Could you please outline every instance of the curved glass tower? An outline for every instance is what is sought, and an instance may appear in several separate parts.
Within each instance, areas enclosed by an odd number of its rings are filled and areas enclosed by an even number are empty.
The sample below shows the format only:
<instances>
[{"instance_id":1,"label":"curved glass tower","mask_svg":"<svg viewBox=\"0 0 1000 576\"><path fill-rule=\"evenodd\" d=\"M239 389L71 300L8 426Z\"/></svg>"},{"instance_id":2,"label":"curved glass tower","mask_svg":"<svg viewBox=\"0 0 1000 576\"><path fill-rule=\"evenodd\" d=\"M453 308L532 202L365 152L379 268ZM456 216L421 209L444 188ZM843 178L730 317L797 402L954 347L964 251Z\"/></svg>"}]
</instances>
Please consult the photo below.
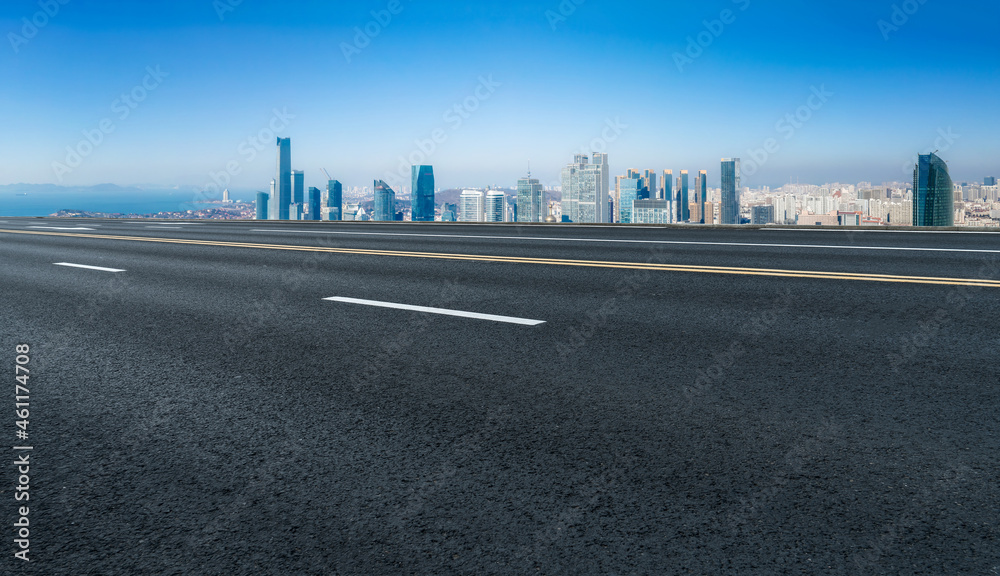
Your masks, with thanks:
<instances>
[{"instance_id":1,"label":"curved glass tower","mask_svg":"<svg viewBox=\"0 0 1000 576\"><path fill-rule=\"evenodd\" d=\"M935 154L920 155L914 172L913 225L918 227L937 226L949 227L954 225L954 186L949 174L947 164Z\"/></svg>"},{"instance_id":2,"label":"curved glass tower","mask_svg":"<svg viewBox=\"0 0 1000 576\"><path fill-rule=\"evenodd\" d=\"M382 179L374 182L375 191L374 212L372 220L377 221L395 221L395 193Z\"/></svg>"},{"instance_id":3,"label":"curved glass tower","mask_svg":"<svg viewBox=\"0 0 1000 576\"><path fill-rule=\"evenodd\" d=\"M419 166L413 165L411 169L412 182L411 193L411 205L412 211L411 220L415 222L433 222L435 210L435 184L432 166L424 165Z\"/></svg>"}]
</instances>

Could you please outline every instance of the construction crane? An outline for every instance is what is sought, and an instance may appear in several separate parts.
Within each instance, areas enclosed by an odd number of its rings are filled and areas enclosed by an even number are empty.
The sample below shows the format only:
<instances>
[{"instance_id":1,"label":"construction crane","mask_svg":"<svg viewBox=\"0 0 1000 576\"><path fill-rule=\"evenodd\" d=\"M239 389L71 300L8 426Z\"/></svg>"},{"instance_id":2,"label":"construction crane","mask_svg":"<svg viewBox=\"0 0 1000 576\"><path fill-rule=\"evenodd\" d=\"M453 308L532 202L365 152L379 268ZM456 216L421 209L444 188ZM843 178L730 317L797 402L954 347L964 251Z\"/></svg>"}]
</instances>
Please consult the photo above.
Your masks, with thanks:
<instances>
[{"instance_id":1,"label":"construction crane","mask_svg":"<svg viewBox=\"0 0 1000 576\"><path fill-rule=\"evenodd\" d=\"M324 168L322 168L322 170L327 177L328 179L328 181L332 181L333 179L330 175L328 171Z\"/></svg>"}]
</instances>

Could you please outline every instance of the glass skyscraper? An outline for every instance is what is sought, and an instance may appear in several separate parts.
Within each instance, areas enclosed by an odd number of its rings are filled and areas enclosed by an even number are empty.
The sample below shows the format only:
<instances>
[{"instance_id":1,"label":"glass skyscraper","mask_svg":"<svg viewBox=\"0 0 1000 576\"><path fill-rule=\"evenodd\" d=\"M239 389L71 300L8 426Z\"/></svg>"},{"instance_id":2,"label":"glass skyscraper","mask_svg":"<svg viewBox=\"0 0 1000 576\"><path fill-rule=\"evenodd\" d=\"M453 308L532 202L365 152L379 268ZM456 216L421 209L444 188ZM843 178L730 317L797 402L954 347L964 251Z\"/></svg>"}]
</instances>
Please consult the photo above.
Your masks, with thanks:
<instances>
[{"instance_id":1,"label":"glass skyscraper","mask_svg":"<svg viewBox=\"0 0 1000 576\"><path fill-rule=\"evenodd\" d=\"M630 177L619 177L617 183L617 203L616 210L618 218L618 222L624 224L630 224L634 222L633 213L635 201L640 199L640 193L643 187L643 183L640 178Z\"/></svg>"},{"instance_id":2,"label":"glass skyscraper","mask_svg":"<svg viewBox=\"0 0 1000 576\"><path fill-rule=\"evenodd\" d=\"M395 221L395 193L383 180L378 180L374 182L375 194L374 209L372 221Z\"/></svg>"},{"instance_id":3,"label":"glass skyscraper","mask_svg":"<svg viewBox=\"0 0 1000 576\"><path fill-rule=\"evenodd\" d=\"M435 213L435 182L432 166L423 165L419 166L413 165L411 169L412 186L411 191L411 220L415 222L433 222Z\"/></svg>"},{"instance_id":4,"label":"glass skyscraper","mask_svg":"<svg viewBox=\"0 0 1000 576\"><path fill-rule=\"evenodd\" d=\"M484 196L482 191L474 190L464 190L460 196L461 210L459 220L463 222L481 222L484 218Z\"/></svg>"},{"instance_id":5,"label":"glass skyscraper","mask_svg":"<svg viewBox=\"0 0 1000 576\"><path fill-rule=\"evenodd\" d=\"M332 221L338 221L342 220L343 199L343 191L342 184L336 180L329 180L327 188L327 195L328 219Z\"/></svg>"},{"instance_id":6,"label":"glass skyscraper","mask_svg":"<svg viewBox=\"0 0 1000 576\"><path fill-rule=\"evenodd\" d=\"M269 194L262 192L258 192L256 199L256 220L268 220L268 206L270 198Z\"/></svg>"},{"instance_id":7,"label":"glass skyscraper","mask_svg":"<svg viewBox=\"0 0 1000 576\"><path fill-rule=\"evenodd\" d=\"M293 198L292 203L297 204L306 204L304 180L304 171L292 171L291 175L292 183Z\"/></svg>"},{"instance_id":8,"label":"glass skyscraper","mask_svg":"<svg viewBox=\"0 0 1000 576\"><path fill-rule=\"evenodd\" d=\"M673 186L674 186L672 170L665 170L663 173L663 182L661 199L665 200L672 205L674 199ZM671 209L671 216L670 220L673 221L673 212Z\"/></svg>"},{"instance_id":9,"label":"glass skyscraper","mask_svg":"<svg viewBox=\"0 0 1000 576\"><path fill-rule=\"evenodd\" d=\"M492 190L487 193L485 202L485 222L505 222L506 200L505 192L499 190Z\"/></svg>"},{"instance_id":10,"label":"glass skyscraper","mask_svg":"<svg viewBox=\"0 0 1000 576\"><path fill-rule=\"evenodd\" d=\"M320 189L313 187L309 188L308 220L315 221L321 220L321 199L322 195Z\"/></svg>"},{"instance_id":11,"label":"glass skyscraper","mask_svg":"<svg viewBox=\"0 0 1000 576\"><path fill-rule=\"evenodd\" d=\"M607 223L610 219L609 195L610 189L610 175L607 153L594 153L592 163L585 154L575 154L573 163L566 166L562 172L562 210L563 218L576 223Z\"/></svg>"},{"instance_id":12,"label":"glass skyscraper","mask_svg":"<svg viewBox=\"0 0 1000 576\"><path fill-rule=\"evenodd\" d=\"M544 196L543 187L538 179L531 178L530 174L526 177L518 180L517 189L517 222L543 222L545 217L544 208Z\"/></svg>"},{"instance_id":13,"label":"glass skyscraper","mask_svg":"<svg viewBox=\"0 0 1000 576\"><path fill-rule=\"evenodd\" d=\"M276 191L272 194L271 218L279 220L289 220L289 208L292 203L291 152L290 138L277 138L277 166L275 182Z\"/></svg>"},{"instance_id":14,"label":"glass skyscraper","mask_svg":"<svg viewBox=\"0 0 1000 576\"><path fill-rule=\"evenodd\" d=\"M948 165L934 153L920 156L914 171L913 220L913 225L918 227L935 226L954 226L954 186L948 170Z\"/></svg>"},{"instance_id":15,"label":"glass skyscraper","mask_svg":"<svg viewBox=\"0 0 1000 576\"><path fill-rule=\"evenodd\" d=\"M707 180L707 171L701 170L697 179L697 190L699 209L699 219L700 223L704 224L706 223L711 224L714 222L710 222L705 218L706 211L705 206L708 201Z\"/></svg>"},{"instance_id":16,"label":"glass skyscraper","mask_svg":"<svg viewBox=\"0 0 1000 576\"><path fill-rule=\"evenodd\" d=\"M677 207L677 222L688 222L690 218L689 187L689 178L687 170L682 170L680 174L678 186L677 197L678 206Z\"/></svg>"},{"instance_id":17,"label":"glass skyscraper","mask_svg":"<svg viewBox=\"0 0 1000 576\"><path fill-rule=\"evenodd\" d=\"M740 209L740 193L741 181L740 158L723 159L721 165L721 197L719 219L719 224L741 224Z\"/></svg>"}]
</instances>

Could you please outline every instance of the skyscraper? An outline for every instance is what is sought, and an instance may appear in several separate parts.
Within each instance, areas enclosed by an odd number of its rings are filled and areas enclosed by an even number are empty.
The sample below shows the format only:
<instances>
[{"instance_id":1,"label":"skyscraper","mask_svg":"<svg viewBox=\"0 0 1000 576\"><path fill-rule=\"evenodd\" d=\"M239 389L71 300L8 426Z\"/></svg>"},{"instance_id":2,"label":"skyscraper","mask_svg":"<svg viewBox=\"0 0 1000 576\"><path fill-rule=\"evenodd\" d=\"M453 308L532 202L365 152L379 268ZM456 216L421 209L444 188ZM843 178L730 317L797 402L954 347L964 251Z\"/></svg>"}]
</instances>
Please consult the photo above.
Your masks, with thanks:
<instances>
[{"instance_id":1,"label":"skyscraper","mask_svg":"<svg viewBox=\"0 0 1000 576\"><path fill-rule=\"evenodd\" d=\"M291 175L292 181L293 198L292 203L297 204L305 204L306 202L305 196L304 175L304 171L292 171Z\"/></svg>"},{"instance_id":2,"label":"skyscraper","mask_svg":"<svg viewBox=\"0 0 1000 576\"><path fill-rule=\"evenodd\" d=\"M276 193L272 195L272 206L274 210L272 218L279 220L289 220L289 208L292 203L291 158L291 145L290 138L277 138L277 156Z\"/></svg>"},{"instance_id":3,"label":"skyscraper","mask_svg":"<svg viewBox=\"0 0 1000 576\"><path fill-rule=\"evenodd\" d=\"M506 201L506 197L504 192L500 190L491 190L486 194L485 217L485 222L505 222Z\"/></svg>"},{"instance_id":4,"label":"skyscraper","mask_svg":"<svg viewBox=\"0 0 1000 576\"><path fill-rule=\"evenodd\" d=\"M741 175L739 158L723 159L721 163L721 195L719 219L719 224L725 225L730 224L740 224L740 187Z\"/></svg>"},{"instance_id":5,"label":"skyscraper","mask_svg":"<svg viewBox=\"0 0 1000 576\"><path fill-rule=\"evenodd\" d=\"M327 188L327 195L328 219L332 221L338 221L342 220L343 192L342 184L336 180L329 180Z\"/></svg>"},{"instance_id":6,"label":"skyscraper","mask_svg":"<svg viewBox=\"0 0 1000 576\"><path fill-rule=\"evenodd\" d=\"M256 220L268 220L268 206L270 198L269 194L262 192L258 192L256 198Z\"/></svg>"},{"instance_id":7,"label":"skyscraper","mask_svg":"<svg viewBox=\"0 0 1000 576\"><path fill-rule=\"evenodd\" d=\"M562 172L562 216L571 222L580 223L609 223L609 209L610 176L607 153L594 153L592 164L585 155L580 154L574 155L574 162L566 166Z\"/></svg>"},{"instance_id":8,"label":"skyscraper","mask_svg":"<svg viewBox=\"0 0 1000 576\"><path fill-rule=\"evenodd\" d=\"M279 205L277 187L277 180L272 179L270 186L270 192L268 202L269 203L268 210L268 220L279 220Z\"/></svg>"},{"instance_id":9,"label":"skyscraper","mask_svg":"<svg viewBox=\"0 0 1000 576\"><path fill-rule=\"evenodd\" d=\"M322 194L319 188L311 187L309 189L309 199L308 220L315 221L321 220L321 200Z\"/></svg>"},{"instance_id":10,"label":"skyscraper","mask_svg":"<svg viewBox=\"0 0 1000 576\"><path fill-rule=\"evenodd\" d=\"M913 196L913 225L922 227L929 226L954 226L954 186L948 170L948 165L934 153L925 155L920 155L914 171Z\"/></svg>"},{"instance_id":11,"label":"skyscraper","mask_svg":"<svg viewBox=\"0 0 1000 576\"><path fill-rule=\"evenodd\" d=\"M696 192L698 196L697 202L699 206L698 211L698 219L700 223L706 223L705 213L706 215L705 205L708 201L707 180L707 171L701 170L697 179Z\"/></svg>"},{"instance_id":12,"label":"skyscraper","mask_svg":"<svg viewBox=\"0 0 1000 576\"><path fill-rule=\"evenodd\" d=\"M530 171L528 176L518 180L517 189L517 222L543 222L545 217L544 208L544 196L543 187L538 179L530 178Z\"/></svg>"},{"instance_id":13,"label":"skyscraper","mask_svg":"<svg viewBox=\"0 0 1000 576\"><path fill-rule=\"evenodd\" d=\"M985 178L984 179L984 185L987 186L996 186L997 181L996 177L987 177Z\"/></svg>"},{"instance_id":14,"label":"skyscraper","mask_svg":"<svg viewBox=\"0 0 1000 576\"><path fill-rule=\"evenodd\" d=\"M657 175L655 170L645 170L643 181L643 185L647 191L643 199L656 199L659 191L657 187Z\"/></svg>"},{"instance_id":15,"label":"skyscraper","mask_svg":"<svg viewBox=\"0 0 1000 576\"><path fill-rule=\"evenodd\" d=\"M666 200L667 202L672 204L674 198L673 191L673 177L672 170L665 170L663 173L663 184L660 196L660 199ZM673 214L671 214L671 222L673 219Z\"/></svg>"},{"instance_id":16,"label":"skyscraper","mask_svg":"<svg viewBox=\"0 0 1000 576\"><path fill-rule=\"evenodd\" d=\"M466 190L462 192L460 199L461 205L461 211L459 221L466 222L482 222L484 217L483 192L478 190Z\"/></svg>"},{"instance_id":17,"label":"skyscraper","mask_svg":"<svg viewBox=\"0 0 1000 576\"><path fill-rule=\"evenodd\" d=\"M383 180L377 180L374 184L375 191L374 196L374 209L372 221L395 221L395 193Z\"/></svg>"},{"instance_id":18,"label":"skyscraper","mask_svg":"<svg viewBox=\"0 0 1000 576\"><path fill-rule=\"evenodd\" d=\"M677 203L677 222L686 222L690 221L689 181L688 170L682 170L678 180Z\"/></svg>"},{"instance_id":19,"label":"skyscraper","mask_svg":"<svg viewBox=\"0 0 1000 576\"><path fill-rule=\"evenodd\" d=\"M412 182L411 193L411 205L412 211L411 220L415 222L433 222L435 213L435 182L432 166L425 165L419 166L411 166L411 178Z\"/></svg>"},{"instance_id":20,"label":"skyscraper","mask_svg":"<svg viewBox=\"0 0 1000 576\"><path fill-rule=\"evenodd\" d=\"M642 184L641 179L636 177L621 176L616 179L616 221L620 223L627 224L634 223L633 211L635 201L640 199L639 195L641 191Z\"/></svg>"}]
</instances>

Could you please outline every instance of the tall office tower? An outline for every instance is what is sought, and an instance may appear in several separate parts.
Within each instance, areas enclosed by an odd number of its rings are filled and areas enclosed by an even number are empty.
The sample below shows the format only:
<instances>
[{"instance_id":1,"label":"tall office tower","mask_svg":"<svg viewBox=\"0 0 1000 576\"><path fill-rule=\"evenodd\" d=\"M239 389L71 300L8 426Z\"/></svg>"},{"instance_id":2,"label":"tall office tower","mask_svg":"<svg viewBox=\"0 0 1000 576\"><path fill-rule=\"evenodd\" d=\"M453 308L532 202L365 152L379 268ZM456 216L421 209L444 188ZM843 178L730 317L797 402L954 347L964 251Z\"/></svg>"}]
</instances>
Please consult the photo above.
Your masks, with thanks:
<instances>
[{"instance_id":1,"label":"tall office tower","mask_svg":"<svg viewBox=\"0 0 1000 576\"><path fill-rule=\"evenodd\" d=\"M268 214L268 220L278 220L279 210L278 194L277 189L277 184L276 180L272 179L270 187Z\"/></svg>"},{"instance_id":2,"label":"tall office tower","mask_svg":"<svg viewBox=\"0 0 1000 576\"><path fill-rule=\"evenodd\" d=\"M984 179L984 186L995 186L997 185L997 181L996 177L987 177L985 178Z\"/></svg>"},{"instance_id":3,"label":"tall office tower","mask_svg":"<svg viewBox=\"0 0 1000 576\"><path fill-rule=\"evenodd\" d=\"M672 203L673 199L673 179L672 170L665 170L663 173L663 184L660 195L660 198ZM671 222L673 219L673 214L671 214Z\"/></svg>"},{"instance_id":4,"label":"tall office tower","mask_svg":"<svg viewBox=\"0 0 1000 576\"><path fill-rule=\"evenodd\" d=\"M740 158L723 159L721 163L721 183L722 181L719 221L722 225L741 223L740 212L740 193L741 181Z\"/></svg>"},{"instance_id":5,"label":"tall office tower","mask_svg":"<svg viewBox=\"0 0 1000 576\"><path fill-rule=\"evenodd\" d=\"M432 166L427 165L415 166L411 166L411 203L412 213L411 220L415 222L433 222L435 214L435 180Z\"/></svg>"},{"instance_id":6,"label":"tall office tower","mask_svg":"<svg viewBox=\"0 0 1000 576\"><path fill-rule=\"evenodd\" d=\"M531 178L530 174L526 177L518 180L517 189L517 222L543 222L546 215L545 213L544 194L543 187L538 179Z\"/></svg>"},{"instance_id":7,"label":"tall office tower","mask_svg":"<svg viewBox=\"0 0 1000 576\"><path fill-rule=\"evenodd\" d=\"M566 166L562 172L562 215L571 222L580 223L607 223L610 218L609 196L610 188L610 176L607 153L594 153L592 164L585 155L580 154L574 155L574 162Z\"/></svg>"},{"instance_id":8,"label":"tall office tower","mask_svg":"<svg viewBox=\"0 0 1000 576\"><path fill-rule=\"evenodd\" d=\"M329 221L338 221L342 220L343 202L343 188L341 183L336 180L329 180L327 188L327 197L328 217Z\"/></svg>"},{"instance_id":9,"label":"tall office tower","mask_svg":"<svg viewBox=\"0 0 1000 576\"><path fill-rule=\"evenodd\" d=\"M706 202L704 206L704 217L706 225L714 225L715 221L715 204L712 202Z\"/></svg>"},{"instance_id":10,"label":"tall office tower","mask_svg":"<svg viewBox=\"0 0 1000 576\"><path fill-rule=\"evenodd\" d=\"M641 191L642 182L636 173L634 177L629 177L621 176L616 179L616 200L615 204L616 218L617 223L629 224L634 223L633 213L635 201L640 199L639 195Z\"/></svg>"},{"instance_id":11,"label":"tall office tower","mask_svg":"<svg viewBox=\"0 0 1000 576\"><path fill-rule=\"evenodd\" d=\"M256 220L268 220L268 205L270 197L267 193L259 192L256 197Z\"/></svg>"},{"instance_id":12,"label":"tall office tower","mask_svg":"<svg viewBox=\"0 0 1000 576\"><path fill-rule=\"evenodd\" d=\"M308 220L315 221L321 220L321 204L322 194L320 189L313 187L309 187Z\"/></svg>"},{"instance_id":13,"label":"tall office tower","mask_svg":"<svg viewBox=\"0 0 1000 576\"><path fill-rule=\"evenodd\" d=\"M678 179L677 186L677 222L686 222L690 221L689 179L687 170L682 170Z\"/></svg>"},{"instance_id":14,"label":"tall office tower","mask_svg":"<svg viewBox=\"0 0 1000 576\"><path fill-rule=\"evenodd\" d=\"M706 223L705 216L705 205L708 201L707 176L707 171L704 170L700 171L696 181L696 192L698 196L697 201L699 205L697 221L701 223Z\"/></svg>"},{"instance_id":15,"label":"tall office tower","mask_svg":"<svg viewBox=\"0 0 1000 576\"><path fill-rule=\"evenodd\" d=\"M228 189L223 190L223 195L222 202L225 203L229 203L231 202L230 197L230 193Z\"/></svg>"},{"instance_id":16,"label":"tall office tower","mask_svg":"<svg viewBox=\"0 0 1000 576\"><path fill-rule=\"evenodd\" d=\"M291 145L290 138L277 138L277 156L276 193L272 195L273 218L279 220L289 220L289 208L292 203L291 158Z\"/></svg>"},{"instance_id":17,"label":"tall office tower","mask_svg":"<svg viewBox=\"0 0 1000 576\"><path fill-rule=\"evenodd\" d=\"M474 190L464 190L460 196L461 210L459 221L466 222L482 222L484 218L484 196L482 191Z\"/></svg>"},{"instance_id":18,"label":"tall office tower","mask_svg":"<svg viewBox=\"0 0 1000 576\"><path fill-rule=\"evenodd\" d=\"M375 191L374 198L374 208L372 221L395 221L395 193L383 180L377 180L374 184Z\"/></svg>"},{"instance_id":19,"label":"tall office tower","mask_svg":"<svg viewBox=\"0 0 1000 576\"><path fill-rule=\"evenodd\" d=\"M304 171L295 171L293 170L291 175L292 181L293 198L292 203L299 204L306 204L304 180Z\"/></svg>"},{"instance_id":20,"label":"tall office tower","mask_svg":"<svg viewBox=\"0 0 1000 576\"><path fill-rule=\"evenodd\" d=\"M954 226L954 186L950 177L947 164L934 153L920 156L914 171L913 194L913 226Z\"/></svg>"},{"instance_id":21,"label":"tall office tower","mask_svg":"<svg viewBox=\"0 0 1000 576\"><path fill-rule=\"evenodd\" d=\"M486 194L485 217L485 222L505 222L506 201L506 197L504 192L500 190L491 190Z\"/></svg>"},{"instance_id":22,"label":"tall office tower","mask_svg":"<svg viewBox=\"0 0 1000 576\"><path fill-rule=\"evenodd\" d=\"M644 177L644 187L648 190L644 199L656 199L659 191L657 187L657 175L655 170L645 170Z\"/></svg>"}]
</instances>

